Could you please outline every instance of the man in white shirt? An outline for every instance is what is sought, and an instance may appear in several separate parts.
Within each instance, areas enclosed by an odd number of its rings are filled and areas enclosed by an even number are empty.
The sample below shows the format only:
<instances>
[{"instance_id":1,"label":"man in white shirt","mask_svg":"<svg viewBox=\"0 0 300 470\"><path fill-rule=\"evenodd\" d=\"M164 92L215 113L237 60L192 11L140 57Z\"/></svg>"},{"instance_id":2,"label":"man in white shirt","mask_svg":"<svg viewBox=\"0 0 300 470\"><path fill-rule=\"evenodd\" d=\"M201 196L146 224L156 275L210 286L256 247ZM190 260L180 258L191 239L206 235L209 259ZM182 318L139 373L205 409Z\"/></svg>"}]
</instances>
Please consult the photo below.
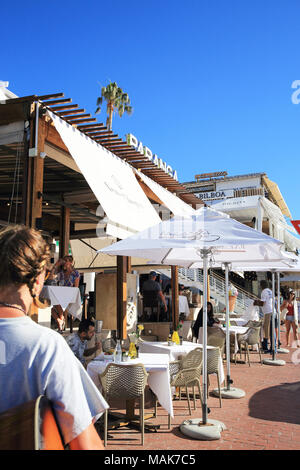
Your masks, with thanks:
<instances>
[{"instance_id":1,"label":"man in white shirt","mask_svg":"<svg viewBox=\"0 0 300 470\"><path fill-rule=\"evenodd\" d=\"M264 337L262 343L262 347L265 352L269 351L268 350L268 341L270 337L270 322L273 311L272 298L272 291L269 287L268 281L263 280L259 283L262 290L261 295L261 300L254 301L254 305L262 306L262 312L264 316L263 319L263 329Z\"/></svg>"}]
</instances>

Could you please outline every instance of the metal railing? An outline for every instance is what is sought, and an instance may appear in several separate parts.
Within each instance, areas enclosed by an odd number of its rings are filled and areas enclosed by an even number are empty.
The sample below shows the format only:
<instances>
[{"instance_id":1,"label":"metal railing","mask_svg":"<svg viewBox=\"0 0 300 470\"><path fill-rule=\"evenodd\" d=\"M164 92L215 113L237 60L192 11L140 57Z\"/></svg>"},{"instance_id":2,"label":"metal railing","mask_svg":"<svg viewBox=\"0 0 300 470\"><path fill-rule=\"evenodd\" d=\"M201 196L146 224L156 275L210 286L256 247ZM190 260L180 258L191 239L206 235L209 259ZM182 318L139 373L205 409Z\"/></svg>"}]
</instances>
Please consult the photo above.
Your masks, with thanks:
<instances>
[{"instance_id":1,"label":"metal railing","mask_svg":"<svg viewBox=\"0 0 300 470\"><path fill-rule=\"evenodd\" d=\"M225 279L224 279L213 271L211 271L209 277L210 296L225 306ZM179 268L178 274L180 282L196 287L201 290L203 290L203 274L202 270L198 269L193 269ZM248 292L235 283L230 281L238 290L238 294L235 307L235 312L242 314L245 309L249 304L249 301L257 299L255 295Z\"/></svg>"}]
</instances>

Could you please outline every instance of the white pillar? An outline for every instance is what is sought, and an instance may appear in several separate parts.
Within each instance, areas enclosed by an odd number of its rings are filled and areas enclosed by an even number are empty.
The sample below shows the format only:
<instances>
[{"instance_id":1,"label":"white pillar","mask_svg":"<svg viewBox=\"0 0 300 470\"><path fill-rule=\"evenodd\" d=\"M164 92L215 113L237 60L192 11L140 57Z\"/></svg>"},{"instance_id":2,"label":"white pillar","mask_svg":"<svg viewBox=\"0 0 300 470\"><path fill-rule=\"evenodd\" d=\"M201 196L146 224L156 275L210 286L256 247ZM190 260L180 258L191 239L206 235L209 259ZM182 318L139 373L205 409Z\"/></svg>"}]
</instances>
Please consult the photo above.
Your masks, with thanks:
<instances>
[{"instance_id":1,"label":"white pillar","mask_svg":"<svg viewBox=\"0 0 300 470\"><path fill-rule=\"evenodd\" d=\"M257 210L256 225L256 230L262 232L262 228L263 218L264 213L260 198L258 200Z\"/></svg>"},{"instance_id":2,"label":"white pillar","mask_svg":"<svg viewBox=\"0 0 300 470\"><path fill-rule=\"evenodd\" d=\"M93 273L84 273L84 283L86 283L86 293L90 292L95 290L95 272L91 272Z\"/></svg>"}]
</instances>

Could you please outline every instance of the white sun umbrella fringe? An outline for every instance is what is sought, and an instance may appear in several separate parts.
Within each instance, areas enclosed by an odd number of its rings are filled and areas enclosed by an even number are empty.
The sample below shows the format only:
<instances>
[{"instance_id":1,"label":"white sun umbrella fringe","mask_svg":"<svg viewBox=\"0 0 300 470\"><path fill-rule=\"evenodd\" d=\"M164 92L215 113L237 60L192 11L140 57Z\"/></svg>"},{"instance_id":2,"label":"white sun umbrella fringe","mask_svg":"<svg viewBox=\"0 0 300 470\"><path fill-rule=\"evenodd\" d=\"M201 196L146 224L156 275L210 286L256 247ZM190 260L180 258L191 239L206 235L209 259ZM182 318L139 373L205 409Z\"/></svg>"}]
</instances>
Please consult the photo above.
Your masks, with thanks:
<instances>
[{"instance_id":1,"label":"white sun umbrella fringe","mask_svg":"<svg viewBox=\"0 0 300 470\"><path fill-rule=\"evenodd\" d=\"M141 257L157 264L176 265L191 268L199 268L203 269L204 280L207 276L209 259L213 257L214 264L221 267L224 263L251 262L257 263L259 260L280 261L284 256L281 251L282 243L261 232L244 225L224 214L207 207L203 207L191 216L178 216L142 231L101 250L104 253L113 255ZM207 302L204 301L203 318L203 395L202 419L203 424L207 424L207 397L205 391L207 387L207 377L205 372L207 368ZM205 285L204 298L207 299L207 285Z\"/></svg>"}]
</instances>

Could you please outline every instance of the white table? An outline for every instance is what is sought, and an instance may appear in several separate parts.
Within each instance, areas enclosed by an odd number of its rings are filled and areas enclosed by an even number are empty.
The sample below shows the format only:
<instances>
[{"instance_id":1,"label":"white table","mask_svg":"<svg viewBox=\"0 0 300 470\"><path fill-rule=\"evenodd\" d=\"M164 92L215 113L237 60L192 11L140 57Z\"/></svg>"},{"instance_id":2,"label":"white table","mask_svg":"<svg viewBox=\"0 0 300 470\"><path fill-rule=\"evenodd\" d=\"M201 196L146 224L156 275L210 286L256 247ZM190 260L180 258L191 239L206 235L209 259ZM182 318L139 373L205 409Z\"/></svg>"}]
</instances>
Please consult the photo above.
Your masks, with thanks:
<instances>
[{"instance_id":1,"label":"white table","mask_svg":"<svg viewBox=\"0 0 300 470\"><path fill-rule=\"evenodd\" d=\"M234 335L235 347L235 353L237 353L238 349L237 334L244 334L248 329L248 327L236 326L231 326L230 325L229 330L230 335ZM222 329L226 334L226 327L222 327Z\"/></svg>"},{"instance_id":2,"label":"white table","mask_svg":"<svg viewBox=\"0 0 300 470\"><path fill-rule=\"evenodd\" d=\"M167 355L163 354L154 354L140 353L138 359L130 359L129 361L117 363L123 365L137 364L142 363L145 367L148 374L148 385L157 397L158 400L162 407L166 409L169 414L174 417L172 400L172 396L170 384L169 365L169 359ZM101 354L87 365L87 372L95 384L101 392L101 385L98 374L103 373L109 363L112 363L112 359L108 356L107 358Z\"/></svg>"},{"instance_id":3,"label":"white table","mask_svg":"<svg viewBox=\"0 0 300 470\"><path fill-rule=\"evenodd\" d=\"M40 297L49 300L51 305L61 305L63 310L67 309L68 313L80 320L82 316L82 310L81 297L79 288L75 287L53 286L44 286L41 292Z\"/></svg>"},{"instance_id":4,"label":"white table","mask_svg":"<svg viewBox=\"0 0 300 470\"><path fill-rule=\"evenodd\" d=\"M203 348L202 344L183 341L183 345L176 345L168 346L168 342L142 342L140 345L140 351L149 353L154 354L164 354L168 355L170 362L178 359L178 357L186 354L198 347ZM221 356L220 355L219 364L219 372L220 382L222 383L225 378L223 365ZM208 356L209 358L209 351L214 349L216 349L212 346L207 345Z\"/></svg>"}]
</instances>

